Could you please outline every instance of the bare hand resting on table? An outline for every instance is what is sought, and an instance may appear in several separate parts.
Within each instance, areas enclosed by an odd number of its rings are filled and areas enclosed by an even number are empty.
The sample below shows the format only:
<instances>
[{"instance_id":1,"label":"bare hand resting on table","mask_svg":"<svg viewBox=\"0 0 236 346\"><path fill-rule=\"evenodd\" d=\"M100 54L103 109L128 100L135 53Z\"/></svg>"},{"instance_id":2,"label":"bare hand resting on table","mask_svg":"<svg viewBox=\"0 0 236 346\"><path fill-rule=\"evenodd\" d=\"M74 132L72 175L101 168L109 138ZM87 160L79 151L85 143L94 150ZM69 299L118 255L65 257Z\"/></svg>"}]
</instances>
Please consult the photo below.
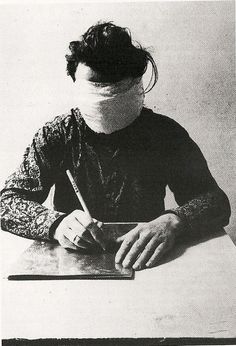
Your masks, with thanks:
<instances>
[{"instance_id":1,"label":"bare hand resting on table","mask_svg":"<svg viewBox=\"0 0 236 346\"><path fill-rule=\"evenodd\" d=\"M54 236L54 240L55 238L63 248L69 248L74 250L83 249L88 249L94 246L98 245L105 250L105 242L103 233L101 228L103 223L93 219L93 223L86 213L81 210L75 210L65 217L60 223L56 229Z\"/></svg>"},{"instance_id":2,"label":"bare hand resting on table","mask_svg":"<svg viewBox=\"0 0 236 346\"><path fill-rule=\"evenodd\" d=\"M173 247L177 233L180 231L181 223L180 219L177 215L169 213L161 216L150 222L138 225L126 234L118 238L116 242L122 242L121 246L116 255L115 261L125 267L131 267L136 270L155 266L162 256Z\"/></svg>"},{"instance_id":3,"label":"bare hand resting on table","mask_svg":"<svg viewBox=\"0 0 236 346\"><path fill-rule=\"evenodd\" d=\"M117 242L121 244L115 258L116 263L120 263L125 267L132 267L136 270L143 269L143 268L155 266L161 257L174 246L176 235L180 230L181 224L179 217L174 214L165 214L150 222L141 224L136 227L123 236L118 238ZM74 250L83 249L88 249L97 244L105 250L106 242L102 229L103 223L93 219L93 223L86 213L80 210L75 210L64 218L60 223L55 232L54 237L64 248L69 248Z\"/></svg>"}]
</instances>

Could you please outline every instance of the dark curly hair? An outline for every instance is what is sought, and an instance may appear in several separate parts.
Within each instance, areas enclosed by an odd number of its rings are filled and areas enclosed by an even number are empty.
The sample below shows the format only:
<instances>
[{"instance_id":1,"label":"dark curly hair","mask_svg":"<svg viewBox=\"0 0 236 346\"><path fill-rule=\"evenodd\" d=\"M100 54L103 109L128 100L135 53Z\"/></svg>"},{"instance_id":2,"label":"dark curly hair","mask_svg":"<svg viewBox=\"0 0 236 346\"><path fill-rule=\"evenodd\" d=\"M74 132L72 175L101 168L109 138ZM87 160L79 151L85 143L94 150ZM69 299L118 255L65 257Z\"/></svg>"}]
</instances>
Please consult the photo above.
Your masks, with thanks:
<instances>
[{"instance_id":1,"label":"dark curly hair","mask_svg":"<svg viewBox=\"0 0 236 346\"><path fill-rule=\"evenodd\" d=\"M95 25L90 27L82 36L80 41L76 41L70 42L69 48L71 52L71 55L66 55L67 65L67 74L72 77L72 78L75 83L75 73L79 63L83 63L102 75L109 82L115 82L128 77L140 77L147 71L148 62L150 62L152 66L152 75L149 83L146 92L150 91L156 83L158 78L158 74L157 67L150 53L138 44L134 45L132 41L131 34L128 28L123 28L115 25L111 22L99 22Z\"/></svg>"}]
</instances>

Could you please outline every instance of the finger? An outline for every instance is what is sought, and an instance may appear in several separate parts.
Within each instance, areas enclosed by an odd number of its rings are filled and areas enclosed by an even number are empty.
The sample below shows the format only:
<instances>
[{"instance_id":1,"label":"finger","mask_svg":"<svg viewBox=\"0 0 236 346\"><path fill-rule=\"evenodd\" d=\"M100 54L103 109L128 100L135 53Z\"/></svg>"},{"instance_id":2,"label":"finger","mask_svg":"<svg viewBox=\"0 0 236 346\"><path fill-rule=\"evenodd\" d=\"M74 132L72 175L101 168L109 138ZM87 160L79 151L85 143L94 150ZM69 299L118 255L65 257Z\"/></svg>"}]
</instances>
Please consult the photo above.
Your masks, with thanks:
<instances>
[{"instance_id":1,"label":"finger","mask_svg":"<svg viewBox=\"0 0 236 346\"><path fill-rule=\"evenodd\" d=\"M69 220L69 223L74 223L74 227L72 226L71 228L77 228L81 231L80 232L79 236L89 243L93 244L94 243L94 239L93 238L89 232L86 232L87 225L89 225L92 221L91 219L84 211L80 210L74 210L71 214L71 220ZM74 222L74 220L78 223L76 225Z\"/></svg>"},{"instance_id":2,"label":"finger","mask_svg":"<svg viewBox=\"0 0 236 346\"><path fill-rule=\"evenodd\" d=\"M115 269L121 272L124 270L124 269L122 265L123 264L117 263L115 263Z\"/></svg>"},{"instance_id":3,"label":"finger","mask_svg":"<svg viewBox=\"0 0 236 346\"><path fill-rule=\"evenodd\" d=\"M144 249L140 256L137 259L133 266L133 269L138 270L144 268L144 267L146 263L151 257L159 244L162 243L158 237L153 237L147 244Z\"/></svg>"},{"instance_id":4,"label":"finger","mask_svg":"<svg viewBox=\"0 0 236 346\"><path fill-rule=\"evenodd\" d=\"M97 228L101 228L102 229L103 224L104 223L95 219L93 219L94 223L99 227Z\"/></svg>"},{"instance_id":5,"label":"finger","mask_svg":"<svg viewBox=\"0 0 236 346\"><path fill-rule=\"evenodd\" d=\"M74 240L73 243L78 247L85 249L87 249L91 247L91 244L87 242L86 242L81 238L77 235Z\"/></svg>"},{"instance_id":6,"label":"finger","mask_svg":"<svg viewBox=\"0 0 236 346\"><path fill-rule=\"evenodd\" d=\"M141 224L139 224L133 228L128 232L123 235L116 238L115 241L117 243L122 243L126 237L127 235L128 234L134 232L132 233L136 233L137 230L140 230Z\"/></svg>"},{"instance_id":7,"label":"finger","mask_svg":"<svg viewBox=\"0 0 236 346\"><path fill-rule=\"evenodd\" d=\"M141 254L151 237L151 234L146 234L142 236L132 245L132 246L129 251L126 255L122 263L122 264L125 268L130 266L136 261L137 257Z\"/></svg>"},{"instance_id":8,"label":"finger","mask_svg":"<svg viewBox=\"0 0 236 346\"><path fill-rule=\"evenodd\" d=\"M80 239L78 235L75 238L73 242L68 239L65 234L63 234L59 241L62 246L68 248L72 248L76 250L79 248L84 249L88 249L89 245L89 244L85 242L81 239ZM71 231L70 229L69 231ZM67 246L64 246L65 245Z\"/></svg>"},{"instance_id":9,"label":"finger","mask_svg":"<svg viewBox=\"0 0 236 346\"><path fill-rule=\"evenodd\" d=\"M73 221L70 220L66 226L63 231L63 235L71 242L74 243L75 238L78 236L80 237L81 233L81 224L78 228L77 222Z\"/></svg>"},{"instance_id":10,"label":"finger","mask_svg":"<svg viewBox=\"0 0 236 346\"><path fill-rule=\"evenodd\" d=\"M137 240L138 236L138 231L134 232L133 233L133 229L132 231L128 232L124 238L124 239L115 257L115 262L118 263L122 262L122 261L136 240Z\"/></svg>"},{"instance_id":11,"label":"finger","mask_svg":"<svg viewBox=\"0 0 236 346\"><path fill-rule=\"evenodd\" d=\"M155 266L160 259L164 254L166 251L168 247L167 246L167 242L163 242L165 243L162 243L158 246L149 260L147 261L146 266L147 267L151 267Z\"/></svg>"},{"instance_id":12,"label":"finger","mask_svg":"<svg viewBox=\"0 0 236 346\"><path fill-rule=\"evenodd\" d=\"M80 210L74 210L72 214L73 214L73 216L85 227L83 228L87 228L88 225L92 222L93 222L93 221L90 216L87 215L84 211Z\"/></svg>"},{"instance_id":13,"label":"finger","mask_svg":"<svg viewBox=\"0 0 236 346\"><path fill-rule=\"evenodd\" d=\"M86 241L83 236L81 234L81 229L78 229L77 224L77 223L70 222L68 226L64 229L63 233L64 235L70 242L75 244L76 246L85 247L84 242L85 243L91 245L91 242L88 242L86 238ZM83 244L82 241L83 240L84 243Z\"/></svg>"},{"instance_id":14,"label":"finger","mask_svg":"<svg viewBox=\"0 0 236 346\"><path fill-rule=\"evenodd\" d=\"M102 228L103 223L102 222L95 219L91 220L91 218L82 211L80 210L76 210L75 217L75 218L83 227L84 231L81 233L80 237L86 241L92 244L97 243L105 250L105 244L104 237L103 233L98 230L101 230Z\"/></svg>"},{"instance_id":15,"label":"finger","mask_svg":"<svg viewBox=\"0 0 236 346\"><path fill-rule=\"evenodd\" d=\"M126 234L124 235L119 237L115 239L115 242L120 243L122 243L125 238Z\"/></svg>"},{"instance_id":16,"label":"finger","mask_svg":"<svg viewBox=\"0 0 236 346\"><path fill-rule=\"evenodd\" d=\"M60 245L65 248L73 249L74 250L78 250L78 247L67 239L65 236L61 236L63 237L59 237L61 238L58 240Z\"/></svg>"},{"instance_id":17,"label":"finger","mask_svg":"<svg viewBox=\"0 0 236 346\"><path fill-rule=\"evenodd\" d=\"M94 240L90 233L88 229L88 226L86 227L82 224L80 220L75 216L74 221L72 221L72 229L73 227L73 226L79 230L79 234L78 232L79 237L83 239L85 241L91 244L94 244ZM90 219L90 223L91 225L91 221Z\"/></svg>"},{"instance_id":18,"label":"finger","mask_svg":"<svg viewBox=\"0 0 236 346\"><path fill-rule=\"evenodd\" d=\"M94 240L89 231L81 224L80 220L78 220L76 216L73 215L71 219L67 221L67 228L71 229L70 233L67 233L66 235L68 239L72 242L74 242L74 239L77 235L86 242L92 244L94 244Z\"/></svg>"},{"instance_id":19,"label":"finger","mask_svg":"<svg viewBox=\"0 0 236 346\"><path fill-rule=\"evenodd\" d=\"M102 228L98 227L97 223L90 223L87 227L87 228L95 241L99 244L104 251L106 250L106 242L104 236L104 232L103 234Z\"/></svg>"}]
</instances>

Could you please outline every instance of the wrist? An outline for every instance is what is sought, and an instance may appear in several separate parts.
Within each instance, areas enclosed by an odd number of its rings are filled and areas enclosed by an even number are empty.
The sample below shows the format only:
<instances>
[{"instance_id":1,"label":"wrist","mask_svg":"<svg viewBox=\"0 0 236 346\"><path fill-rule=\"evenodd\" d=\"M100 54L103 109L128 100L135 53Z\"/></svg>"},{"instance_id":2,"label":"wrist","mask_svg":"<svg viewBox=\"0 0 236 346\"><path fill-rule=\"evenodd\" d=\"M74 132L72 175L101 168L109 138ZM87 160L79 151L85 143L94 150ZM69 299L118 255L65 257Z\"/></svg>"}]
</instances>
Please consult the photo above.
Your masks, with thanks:
<instances>
[{"instance_id":1,"label":"wrist","mask_svg":"<svg viewBox=\"0 0 236 346\"><path fill-rule=\"evenodd\" d=\"M168 223L170 228L178 232L178 233L181 232L182 226L183 228L183 223L180 217L177 215L173 213L166 213L168 214L164 214L168 217Z\"/></svg>"},{"instance_id":2,"label":"wrist","mask_svg":"<svg viewBox=\"0 0 236 346\"><path fill-rule=\"evenodd\" d=\"M61 222L61 221L68 215L64 214L62 215L56 220L55 221L51 226L49 230L50 239L53 240L54 240L58 241L56 231Z\"/></svg>"},{"instance_id":3,"label":"wrist","mask_svg":"<svg viewBox=\"0 0 236 346\"><path fill-rule=\"evenodd\" d=\"M169 212L167 212L165 213L154 220L152 221L159 223L160 221L164 223L166 228L173 232L177 235L183 233L184 229L184 223L182 219L177 215L175 213Z\"/></svg>"}]
</instances>

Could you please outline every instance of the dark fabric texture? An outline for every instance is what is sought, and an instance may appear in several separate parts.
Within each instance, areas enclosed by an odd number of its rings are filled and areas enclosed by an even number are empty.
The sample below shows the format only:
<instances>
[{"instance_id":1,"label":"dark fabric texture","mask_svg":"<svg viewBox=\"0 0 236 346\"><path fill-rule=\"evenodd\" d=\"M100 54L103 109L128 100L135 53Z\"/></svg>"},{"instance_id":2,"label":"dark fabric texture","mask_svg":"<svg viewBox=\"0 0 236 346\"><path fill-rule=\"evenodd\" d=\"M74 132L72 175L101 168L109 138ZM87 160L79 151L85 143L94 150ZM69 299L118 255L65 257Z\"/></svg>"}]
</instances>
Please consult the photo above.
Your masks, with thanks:
<instances>
[{"instance_id":1,"label":"dark fabric texture","mask_svg":"<svg viewBox=\"0 0 236 346\"><path fill-rule=\"evenodd\" d=\"M93 217L104 222L149 222L165 212L164 201L166 185L170 187L179 206L171 211L180 217L183 221L187 230L197 231L200 226L222 227L228 224L230 213L230 208L228 200L224 192L220 189L209 171L206 161L198 147L180 125L168 117L154 113L147 108L143 108L140 116L129 126L124 129L108 135L95 133L89 129L82 118L78 109L73 109L70 114L59 116L52 121L47 123L36 133L31 144L26 150L23 161L18 170L9 177L2 192L2 229L24 237L45 240L50 240L52 231L58 223L58 219L76 209L82 209L65 172L66 168L70 170ZM50 189L55 183L54 209L48 209L42 205L47 196Z\"/></svg>"}]
</instances>

